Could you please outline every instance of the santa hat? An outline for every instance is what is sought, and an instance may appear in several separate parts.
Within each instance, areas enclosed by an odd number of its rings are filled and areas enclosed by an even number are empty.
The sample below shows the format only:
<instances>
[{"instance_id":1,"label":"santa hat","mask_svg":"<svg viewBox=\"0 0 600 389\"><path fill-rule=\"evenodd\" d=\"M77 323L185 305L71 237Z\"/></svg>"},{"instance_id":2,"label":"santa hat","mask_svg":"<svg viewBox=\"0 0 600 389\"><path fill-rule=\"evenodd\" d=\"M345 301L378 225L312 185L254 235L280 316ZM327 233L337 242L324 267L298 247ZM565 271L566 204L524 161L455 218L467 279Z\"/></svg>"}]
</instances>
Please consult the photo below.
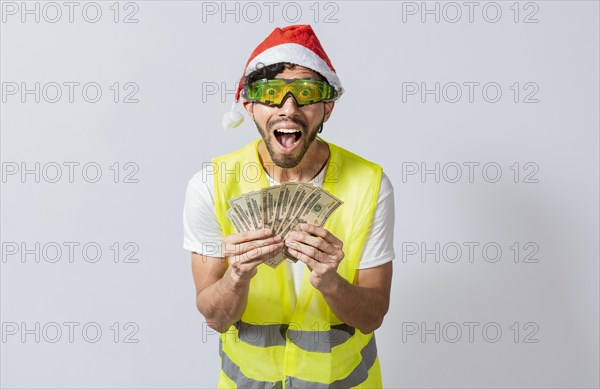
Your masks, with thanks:
<instances>
[{"instance_id":1,"label":"santa hat","mask_svg":"<svg viewBox=\"0 0 600 389\"><path fill-rule=\"evenodd\" d=\"M235 94L235 99L231 111L226 113L222 123L224 128L233 128L239 126L243 121L243 115L234 109L240 98L240 93L244 86L246 76L261 67L283 62L299 65L310 69L322 75L336 90L338 99L344 91L334 68L310 25L293 25L282 28L276 28L252 53L246 64L244 72Z\"/></svg>"}]
</instances>

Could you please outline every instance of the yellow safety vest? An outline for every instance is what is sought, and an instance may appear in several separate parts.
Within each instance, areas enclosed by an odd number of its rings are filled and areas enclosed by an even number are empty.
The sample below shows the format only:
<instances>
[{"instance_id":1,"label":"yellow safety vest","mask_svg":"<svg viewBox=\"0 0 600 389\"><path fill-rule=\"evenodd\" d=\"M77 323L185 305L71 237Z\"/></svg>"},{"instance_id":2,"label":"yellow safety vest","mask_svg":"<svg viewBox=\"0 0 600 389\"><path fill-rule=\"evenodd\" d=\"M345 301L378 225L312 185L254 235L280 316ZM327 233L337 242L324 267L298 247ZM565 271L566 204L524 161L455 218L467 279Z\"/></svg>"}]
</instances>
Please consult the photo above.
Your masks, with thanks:
<instances>
[{"instance_id":1,"label":"yellow safety vest","mask_svg":"<svg viewBox=\"0 0 600 389\"><path fill-rule=\"evenodd\" d=\"M219 345L221 361L221 370L218 383L219 388L249 387L254 388L382 388L382 383L374 333L364 334L359 330L344 323L332 312L322 295L310 284L310 271L305 267L298 299L292 311L291 292L285 266L281 265L275 269L261 264L255 277L251 280L247 305L240 321L234 323L226 333L221 334ZM353 283L376 206L382 171L381 167L331 143L325 142L329 146L330 154L323 188L344 202L329 218L324 227L343 242L345 256L338 268L338 273L349 282ZM227 200L247 192L269 186L258 152L259 138L236 152L213 159L216 214L225 236L236 232L226 215L228 207Z\"/></svg>"}]
</instances>

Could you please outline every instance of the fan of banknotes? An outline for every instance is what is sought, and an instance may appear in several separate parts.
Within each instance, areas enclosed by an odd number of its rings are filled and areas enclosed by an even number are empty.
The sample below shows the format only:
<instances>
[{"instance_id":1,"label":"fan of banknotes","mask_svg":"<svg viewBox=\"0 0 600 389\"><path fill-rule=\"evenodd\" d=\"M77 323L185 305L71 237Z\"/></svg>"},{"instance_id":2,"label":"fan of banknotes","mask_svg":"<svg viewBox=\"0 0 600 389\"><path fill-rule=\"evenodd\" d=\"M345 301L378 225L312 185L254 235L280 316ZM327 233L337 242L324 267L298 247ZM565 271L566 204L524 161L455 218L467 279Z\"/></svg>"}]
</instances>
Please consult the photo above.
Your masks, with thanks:
<instances>
[{"instance_id":1,"label":"fan of banknotes","mask_svg":"<svg viewBox=\"0 0 600 389\"><path fill-rule=\"evenodd\" d=\"M244 194L228 201L230 208L226 213L229 219L238 233L245 231L267 228L272 229L275 233L285 239L290 231L299 229L299 224L306 223L322 227L330 216L343 202L321 188L310 184L302 183L284 183ZM275 269L284 259L295 262L295 258L285 251L264 262Z\"/></svg>"}]
</instances>

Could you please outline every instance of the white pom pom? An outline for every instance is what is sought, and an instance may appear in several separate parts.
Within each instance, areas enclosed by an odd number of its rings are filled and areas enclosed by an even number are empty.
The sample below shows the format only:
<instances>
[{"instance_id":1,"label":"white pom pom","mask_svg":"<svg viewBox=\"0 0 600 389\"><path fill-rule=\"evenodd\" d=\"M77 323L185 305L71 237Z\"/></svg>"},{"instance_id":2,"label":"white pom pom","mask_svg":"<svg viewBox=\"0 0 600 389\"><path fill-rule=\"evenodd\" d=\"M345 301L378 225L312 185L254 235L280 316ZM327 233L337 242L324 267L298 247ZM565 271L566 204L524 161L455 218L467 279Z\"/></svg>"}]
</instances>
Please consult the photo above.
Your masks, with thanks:
<instances>
[{"instance_id":1,"label":"white pom pom","mask_svg":"<svg viewBox=\"0 0 600 389\"><path fill-rule=\"evenodd\" d=\"M236 128L237 127L244 121L244 119L241 113L235 110L233 110L226 113L225 114L222 120L222 125L224 129Z\"/></svg>"}]
</instances>

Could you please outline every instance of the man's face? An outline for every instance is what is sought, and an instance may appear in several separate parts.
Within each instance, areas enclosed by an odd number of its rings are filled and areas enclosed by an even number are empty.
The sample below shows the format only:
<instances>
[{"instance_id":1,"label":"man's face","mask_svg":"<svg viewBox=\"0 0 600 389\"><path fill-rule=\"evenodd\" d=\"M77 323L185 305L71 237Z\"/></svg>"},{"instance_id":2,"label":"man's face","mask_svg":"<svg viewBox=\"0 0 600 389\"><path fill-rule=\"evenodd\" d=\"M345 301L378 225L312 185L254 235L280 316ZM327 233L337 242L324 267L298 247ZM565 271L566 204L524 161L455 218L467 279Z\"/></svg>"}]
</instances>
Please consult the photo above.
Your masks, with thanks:
<instances>
[{"instance_id":1,"label":"man's face","mask_svg":"<svg viewBox=\"0 0 600 389\"><path fill-rule=\"evenodd\" d=\"M298 165L315 139L321 124L327 121L334 106L334 102L323 102L297 107L295 100L288 95L281 107L270 106L260 103L254 103L244 102L244 106L249 115L254 121L264 141L266 147L274 163L281 168L292 168ZM275 77L282 79L319 79L319 75L311 70L298 65L291 69L287 68Z\"/></svg>"}]
</instances>

